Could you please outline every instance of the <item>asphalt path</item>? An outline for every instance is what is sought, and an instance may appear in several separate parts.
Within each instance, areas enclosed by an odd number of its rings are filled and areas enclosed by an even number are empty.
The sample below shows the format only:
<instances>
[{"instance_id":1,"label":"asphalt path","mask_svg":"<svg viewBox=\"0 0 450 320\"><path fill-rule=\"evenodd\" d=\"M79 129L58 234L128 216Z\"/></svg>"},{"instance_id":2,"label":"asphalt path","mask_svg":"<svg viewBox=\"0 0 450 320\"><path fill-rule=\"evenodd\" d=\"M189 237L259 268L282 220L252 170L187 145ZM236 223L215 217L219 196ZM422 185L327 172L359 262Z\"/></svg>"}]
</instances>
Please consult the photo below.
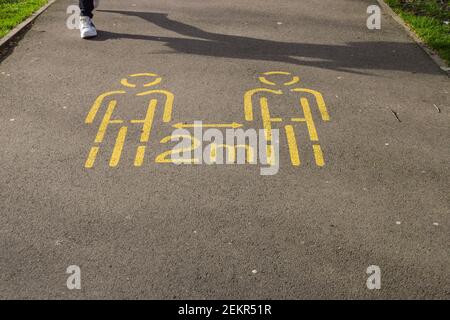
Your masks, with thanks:
<instances>
[{"instance_id":1,"label":"asphalt path","mask_svg":"<svg viewBox=\"0 0 450 320\"><path fill-rule=\"evenodd\" d=\"M0 298L144 298L179 299L442 298L450 298L450 147L450 80L390 16L383 13L381 30L366 29L367 7L375 1L339 0L277 1L257 0L163 0L103 1L94 18L100 36L89 41L79 39L78 31L66 28L67 8L73 1L59 0L40 16L13 48L3 52L0 64ZM237 124L243 129L279 128L279 171L273 175L261 175L262 164L220 165L177 165L161 161L175 144L167 140L178 123L190 130L196 120L225 132L228 125ZM81 267L81 290L68 290L66 268L72 264ZM368 290L366 269L373 264L381 268L381 290ZM244 102L245 93L258 88L282 91L278 95L264 90L253 95L253 117L248 119ZM142 135L146 115L151 114L151 100L157 101L148 142ZM309 105L313 122L305 121L305 100ZM112 100L116 105L110 122L105 120ZM108 125L103 138L95 141L103 122ZM98 102L98 111L93 104L101 94L116 91ZM268 102L269 119L261 101ZM308 125L315 124L317 139ZM147 148L136 158L138 147ZM326 104L319 109L320 94ZM160 90L146 95L137 95L152 90ZM304 88L320 93L315 96Z\"/></svg>"}]
</instances>

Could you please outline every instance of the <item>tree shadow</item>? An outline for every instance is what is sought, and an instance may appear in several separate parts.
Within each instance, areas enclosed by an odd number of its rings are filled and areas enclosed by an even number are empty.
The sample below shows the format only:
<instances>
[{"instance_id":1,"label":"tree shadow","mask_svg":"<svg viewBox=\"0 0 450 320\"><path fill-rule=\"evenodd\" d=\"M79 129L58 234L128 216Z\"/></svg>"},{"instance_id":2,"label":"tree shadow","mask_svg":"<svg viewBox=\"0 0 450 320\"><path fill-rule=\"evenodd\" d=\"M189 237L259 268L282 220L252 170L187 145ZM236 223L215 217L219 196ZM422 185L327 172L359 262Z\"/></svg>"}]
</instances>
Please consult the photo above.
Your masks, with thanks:
<instances>
[{"instance_id":1,"label":"tree shadow","mask_svg":"<svg viewBox=\"0 0 450 320\"><path fill-rule=\"evenodd\" d=\"M99 12L120 14L140 18L164 29L172 31L188 38L165 37L131 34L115 33L102 30L94 41L104 41L110 39L130 39L163 42L170 48L178 53L225 58L282 62L295 65L309 66L353 73L367 74L367 70L382 70L403 71L415 73L436 74L441 74L441 71L414 42L383 42L379 41L363 42L351 42L344 45L312 44L273 41L241 36L229 35L208 32L191 25L176 21L168 18L168 14L160 13L107 10L98 10Z\"/></svg>"}]
</instances>

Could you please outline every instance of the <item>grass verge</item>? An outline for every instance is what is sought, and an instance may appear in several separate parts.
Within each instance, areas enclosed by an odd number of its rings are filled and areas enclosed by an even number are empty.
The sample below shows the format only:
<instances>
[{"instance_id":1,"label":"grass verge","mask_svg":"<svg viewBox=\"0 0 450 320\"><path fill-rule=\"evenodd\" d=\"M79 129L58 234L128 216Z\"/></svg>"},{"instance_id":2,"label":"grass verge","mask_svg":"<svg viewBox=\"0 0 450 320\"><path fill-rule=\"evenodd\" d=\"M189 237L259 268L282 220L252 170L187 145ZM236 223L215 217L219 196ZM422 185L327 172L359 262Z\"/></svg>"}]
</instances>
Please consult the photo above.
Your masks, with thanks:
<instances>
[{"instance_id":1,"label":"grass verge","mask_svg":"<svg viewBox=\"0 0 450 320\"><path fill-rule=\"evenodd\" d=\"M23 21L33 13L48 2L47 0L0 0L0 39L4 36L10 31L17 25Z\"/></svg>"},{"instance_id":2,"label":"grass verge","mask_svg":"<svg viewBox=\"0 0 450 320\"><path fill-rule=\"evenodd\" d=\"M450 0L384 0L415 32L429 47L433 49L450 65Z\"/></svg>"}]
</instances>

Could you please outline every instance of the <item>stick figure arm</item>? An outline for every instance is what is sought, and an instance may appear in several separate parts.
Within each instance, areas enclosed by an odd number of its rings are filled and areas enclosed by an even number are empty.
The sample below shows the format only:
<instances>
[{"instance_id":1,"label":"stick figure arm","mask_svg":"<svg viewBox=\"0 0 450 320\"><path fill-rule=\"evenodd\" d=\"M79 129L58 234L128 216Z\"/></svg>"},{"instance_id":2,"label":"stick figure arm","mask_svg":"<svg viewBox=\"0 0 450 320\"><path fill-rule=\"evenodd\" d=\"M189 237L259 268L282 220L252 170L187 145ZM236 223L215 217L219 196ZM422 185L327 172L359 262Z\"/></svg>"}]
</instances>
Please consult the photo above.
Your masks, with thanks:
<instances>
[{"instance_id":1,"label":"stick figure arm","mask_svg":"<svg viewBox=\"0 0 450 320\"><path fill-rule=\"evenodd\" d=\"M118 94L122 94L127 93L124 91L109 91L111 92L106 92L98 96L97 98L91 107L89 112L85 120L86 125L87 124L91 124L94 120L105 99L110 96Z\"/></svg>"},{"instance_id":2,"label":"stick figure arm","mask_svg":"<svg viewBox=\"0 0 450 320\"><path fill-rule=\"evenodd\" d=\"M166 123L170 122L172 118L172 114L174 99L174 94L168 91L164 90L151 90L149 91L148 91L137 94L137 96L145 96L155 94L161 94L165 96L165 101L163 117L163 121Z\"/></svg>"},{"instance_id":3,"label":"stick figure arm","mask_svg":"<svg viewBox=\"0 0 450 320\"><path fill-rule=\"evenodd\" d=\"M248 121L253 121L253 98L257 93L264 92L280 95L282 94L282 90L272 90L264 88L256 88L258 89L253 89L246 92L244 96L244 104L245 120Z\"/></svg>"},{"instance_id":4,"label":"stick figure arm","mask_svg":"<svg viewBox=\"0 0 450 320\"><path fill-rule=\"evenodd\" d=\"M330 117L323 97L321 93L317 91L309 89L303 88L294 88L296 89L291 89L291 91L296 92L303 92L312 94L315 97L319 111L321 115L323 121L329 121Z\"/></svg>"}]
</instances>

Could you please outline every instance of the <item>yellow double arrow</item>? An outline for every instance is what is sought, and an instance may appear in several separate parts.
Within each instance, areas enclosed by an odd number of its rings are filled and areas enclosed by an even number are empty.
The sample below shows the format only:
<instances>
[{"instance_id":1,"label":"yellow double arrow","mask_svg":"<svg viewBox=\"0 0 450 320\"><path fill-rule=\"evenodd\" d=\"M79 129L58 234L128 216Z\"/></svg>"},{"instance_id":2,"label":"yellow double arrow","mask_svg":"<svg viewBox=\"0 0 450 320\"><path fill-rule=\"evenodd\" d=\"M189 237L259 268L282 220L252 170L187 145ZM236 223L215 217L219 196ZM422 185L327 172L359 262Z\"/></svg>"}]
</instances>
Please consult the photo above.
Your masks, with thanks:
<instances>
[{"instance_id":1,"label":"yellow double arrow","mask_svg":"<svg viewBox=\"0 0 450 320\"><path fill-rule=\"evenodd\" d=\"M182 122L175 124L174 123L173 127L178 129L187 128L203 127L204 128L239 128L243 126L244 125L235 122L227 124L199 124L201 123L195 124L197 123L191 124L180 123Z\"/></svg>"}]
</instances>

